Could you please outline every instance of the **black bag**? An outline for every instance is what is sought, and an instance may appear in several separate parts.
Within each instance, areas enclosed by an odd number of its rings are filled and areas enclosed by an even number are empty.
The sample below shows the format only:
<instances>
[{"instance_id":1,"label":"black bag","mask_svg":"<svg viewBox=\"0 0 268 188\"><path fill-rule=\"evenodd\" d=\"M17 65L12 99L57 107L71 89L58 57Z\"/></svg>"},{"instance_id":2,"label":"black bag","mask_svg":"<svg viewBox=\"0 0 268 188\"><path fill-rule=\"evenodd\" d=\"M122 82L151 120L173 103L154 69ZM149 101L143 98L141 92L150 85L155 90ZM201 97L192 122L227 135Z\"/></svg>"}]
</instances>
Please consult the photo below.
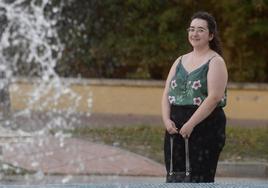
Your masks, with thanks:
<instances>
[{"instance_id":1,"label":"black bag","mask_svg":"<svg viewBox=\"0 0 268 188\"><path fill-rule=\"evenodd\" d=\"M170 138L171 153L170 168L170 172L167 174L166 179L166 183L174 183L185 182L189 182L191 181L190 170L189 154L188 139L189 138L185 138L185 151L186 167L186 171L178 172L174 172L173 169L173 145L174 135L171 135Z\"/></svg>"}]
</instances>

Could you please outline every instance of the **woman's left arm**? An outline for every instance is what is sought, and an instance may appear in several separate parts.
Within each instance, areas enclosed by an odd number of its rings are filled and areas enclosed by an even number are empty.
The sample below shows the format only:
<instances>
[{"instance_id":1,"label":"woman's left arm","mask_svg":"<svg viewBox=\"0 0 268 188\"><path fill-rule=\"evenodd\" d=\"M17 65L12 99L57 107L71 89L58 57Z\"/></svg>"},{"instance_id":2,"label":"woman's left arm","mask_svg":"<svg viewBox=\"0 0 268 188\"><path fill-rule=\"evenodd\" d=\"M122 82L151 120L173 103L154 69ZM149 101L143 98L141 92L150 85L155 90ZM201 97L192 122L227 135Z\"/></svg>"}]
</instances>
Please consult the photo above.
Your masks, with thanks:
<instances>
[{"instance_id":1,"label":"woman's left arm","mask_svg":"<svg viewBox=\"0 0 268 188\"><path fill-rule=\"evenodd\" d=\"M194 127L207 117L209 116L211 112L215 109L217 105L224 95L225 89L227 84L228 76L227 69L224 61L221 57L217 56L218 57L213 58L211 62L210 63L208 72L207 77L208 95L207 97L200 106L186 123L184 124L179 133L184 137L190 137L190 135Z\"/></svg>"}]
</instances>

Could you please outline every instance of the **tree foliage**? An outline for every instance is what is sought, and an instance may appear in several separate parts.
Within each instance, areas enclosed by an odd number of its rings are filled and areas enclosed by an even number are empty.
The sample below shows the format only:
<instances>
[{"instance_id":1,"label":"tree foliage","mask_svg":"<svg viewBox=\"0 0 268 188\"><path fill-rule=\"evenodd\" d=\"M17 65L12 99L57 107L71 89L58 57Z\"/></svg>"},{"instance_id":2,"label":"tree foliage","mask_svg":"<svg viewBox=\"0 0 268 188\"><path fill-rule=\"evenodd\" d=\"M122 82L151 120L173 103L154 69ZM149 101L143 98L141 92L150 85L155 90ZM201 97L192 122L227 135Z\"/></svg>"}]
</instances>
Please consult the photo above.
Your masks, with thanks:
<instances>
[{"instance_id":1,"label":"tree foliage","mask_svg":"<svg viewBox=\"0 0 268 188\"><path fill-rule=\"evenodd\" d=\"M189 51L190 47L187 40L186 28L188 27L191 15L196 11L201 10L207 11L213 14L217 21L223 46L224 56L229 72L230 81L264 82L268 81L267 73L268 69L267 63L268 59L267 47L268 31L268 0L238 0L230 1L204 0L200 1L190 0L160 0L156 1L152 0L70 0L65 2L63 9L61 18L58 24L59 31L63 42L66 46L62 60L58 63L57 70L61 76L67 76L98 77L114 78L165 79L171 65L176 59L180 55Z\"/></svg>"}]
</instances>

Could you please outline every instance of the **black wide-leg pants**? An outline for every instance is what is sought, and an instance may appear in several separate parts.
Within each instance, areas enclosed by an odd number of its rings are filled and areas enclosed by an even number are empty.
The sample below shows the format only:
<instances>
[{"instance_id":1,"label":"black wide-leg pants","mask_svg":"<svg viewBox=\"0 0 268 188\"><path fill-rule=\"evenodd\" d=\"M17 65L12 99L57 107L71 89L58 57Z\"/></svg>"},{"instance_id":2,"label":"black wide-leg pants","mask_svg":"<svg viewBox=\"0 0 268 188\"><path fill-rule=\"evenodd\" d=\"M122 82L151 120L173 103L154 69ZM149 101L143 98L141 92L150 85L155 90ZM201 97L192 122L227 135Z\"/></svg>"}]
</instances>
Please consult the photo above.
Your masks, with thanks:
<instances>
[{"instance_id":1,"label":"black wide-leg pants","mask_svg":"<svg viewBox=\"0 0 268 188\"><path fill-rule=\"evenodd\" d=\"M195 127L189 139L189 153L191 172L191 182L214 182L215 175L218 161L220 153L224 147L225 141L225 137L226 117L224 112L222 108L217 107L210 115ZM174 138L173 151L173 171L185 171L185 149L184 140L182 136L177 133ZM192 115L196 111L197 107L193 106L185 106L171 105L171 113L170 111L171 120L175 122L177 128L180 129L183 125ZM165 162L167 173L169 172L170 168L170 153L171 155L170 146L170 134L166 131L165 135L164 148Z\"/></svg>"}]
</instances>

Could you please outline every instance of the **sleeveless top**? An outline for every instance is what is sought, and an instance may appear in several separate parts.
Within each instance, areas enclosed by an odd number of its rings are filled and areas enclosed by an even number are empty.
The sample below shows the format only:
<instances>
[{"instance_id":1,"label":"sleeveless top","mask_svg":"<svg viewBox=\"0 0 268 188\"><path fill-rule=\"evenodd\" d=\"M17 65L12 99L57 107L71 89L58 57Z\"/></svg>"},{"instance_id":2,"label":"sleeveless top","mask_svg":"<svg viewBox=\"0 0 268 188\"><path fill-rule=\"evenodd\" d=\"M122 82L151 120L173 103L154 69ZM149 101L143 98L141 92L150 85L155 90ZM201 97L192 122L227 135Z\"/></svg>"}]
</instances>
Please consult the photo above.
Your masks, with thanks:
<instances>
[{"instance_id":1,"label":"sleeveless top","mask_svg":"<svg viewBox=\"0 0 268 188\"><path fill-rule=\"evenodd\" d=\"M169 86L168 97L170 104L179 105L189 105L200 106L204 100L205 100L208 95L207 84L207 75L210 61L216 56L211 57L207 62L196 69L189 73L187 71L182 64L182 57L181 57L176 69L176 72L171 81ZM224 107L226 104L226 90L225 88L225 93L223 97L219 103L218 103L217 107Z\"/></svg>"}]
</instances>

